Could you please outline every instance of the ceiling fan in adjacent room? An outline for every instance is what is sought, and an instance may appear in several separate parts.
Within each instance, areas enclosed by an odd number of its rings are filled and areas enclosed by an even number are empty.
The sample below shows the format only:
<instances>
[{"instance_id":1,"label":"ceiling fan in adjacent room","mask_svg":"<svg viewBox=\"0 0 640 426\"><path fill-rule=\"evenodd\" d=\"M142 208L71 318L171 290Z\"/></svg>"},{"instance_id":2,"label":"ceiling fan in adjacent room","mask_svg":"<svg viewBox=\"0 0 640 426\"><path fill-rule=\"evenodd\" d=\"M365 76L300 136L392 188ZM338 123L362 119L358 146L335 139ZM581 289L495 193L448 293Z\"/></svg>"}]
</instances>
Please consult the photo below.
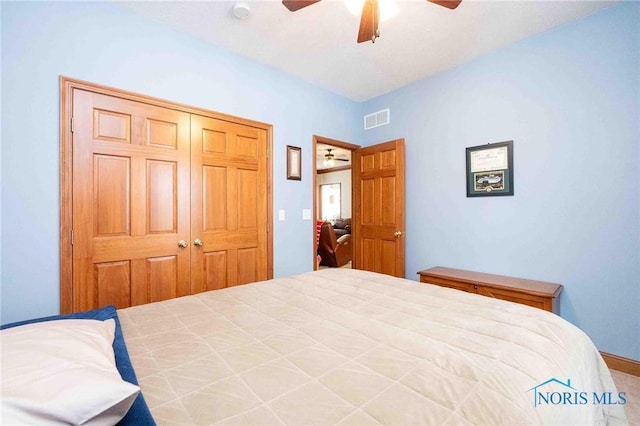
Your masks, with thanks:
<instances>
[{"instance_id":1,"label":"ceiling fan in adjacent room","mask_svg":"<svg viewBox=\"0 0 640 426\"><path fill-rule=\"evenodd\" d=\"M333 149L326 149L327 153L323 156L326 158L322 161L325 166L334 166L336 161L344 161L346 162L351 161L347 158L339 158L333 153Z\"/></svg>"},{"instance_id":2,"label":"ceiling fan in adjacent room","mask_svg":"<svg viewBox=\"0 0 640 426\"><path fill-rule=\"evenodd\" d=\"M380 36L379 27L380 15L379 0L364 0L364 4L362 10L357 42L360 43L371 40L374 44L376 39ZM287 9L293 12L318 2L321 0L282 0L282 2ZM426 0L429 2L451 9L455 9L463 0Z\"/></svg>"}]
</instances>

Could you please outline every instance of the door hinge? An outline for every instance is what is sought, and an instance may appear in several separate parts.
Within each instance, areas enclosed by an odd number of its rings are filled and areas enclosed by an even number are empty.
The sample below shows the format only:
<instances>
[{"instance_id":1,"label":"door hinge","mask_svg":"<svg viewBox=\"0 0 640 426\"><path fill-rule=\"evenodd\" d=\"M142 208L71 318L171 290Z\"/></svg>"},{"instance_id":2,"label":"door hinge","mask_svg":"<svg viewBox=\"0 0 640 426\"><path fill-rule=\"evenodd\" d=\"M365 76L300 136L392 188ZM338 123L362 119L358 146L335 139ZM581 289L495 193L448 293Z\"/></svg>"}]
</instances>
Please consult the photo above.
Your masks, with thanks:
<instances>
[{"instance_id":1,"label":"door hinge","mask_svg":"<svg viewBox=\"0 0 640 426\"><path fill-rule=\"evenodd\" d=\"M74 119L72 116L70 124L70 130L72 134L74 131Z\"/></svg>"},{"instance_id":2,"label":"door hinge","mask_svg":"<svg viewBox=\"0 0 640 426\"><path fill-rule=\"evenodd\" d=\"M74 232L75 231L71 230L70 240L72 247L74 244Z\"/></svg>"}]
</instances>

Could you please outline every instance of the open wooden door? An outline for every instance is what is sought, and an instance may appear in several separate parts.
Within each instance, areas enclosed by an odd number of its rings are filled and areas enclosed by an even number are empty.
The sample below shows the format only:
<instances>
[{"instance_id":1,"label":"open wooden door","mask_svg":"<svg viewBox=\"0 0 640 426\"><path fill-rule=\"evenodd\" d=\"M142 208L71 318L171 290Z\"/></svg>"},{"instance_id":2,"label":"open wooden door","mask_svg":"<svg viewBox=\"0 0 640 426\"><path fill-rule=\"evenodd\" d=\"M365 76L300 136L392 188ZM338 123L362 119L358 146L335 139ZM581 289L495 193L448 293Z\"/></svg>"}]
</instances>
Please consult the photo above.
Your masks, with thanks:
<instances>
[{"instance_id":1,"label":"open wooden door","mask_svg":"<svg viewBox=\"0 0 640 426\"><path fill-rule=\"evenodd\" d=\"M354 150L353 167L353 221L355 245L353 268L382 273L399 277L405 277L404 224L405 195L404 190L405 179L404 138Z\"/></svg>"}]
</instances>

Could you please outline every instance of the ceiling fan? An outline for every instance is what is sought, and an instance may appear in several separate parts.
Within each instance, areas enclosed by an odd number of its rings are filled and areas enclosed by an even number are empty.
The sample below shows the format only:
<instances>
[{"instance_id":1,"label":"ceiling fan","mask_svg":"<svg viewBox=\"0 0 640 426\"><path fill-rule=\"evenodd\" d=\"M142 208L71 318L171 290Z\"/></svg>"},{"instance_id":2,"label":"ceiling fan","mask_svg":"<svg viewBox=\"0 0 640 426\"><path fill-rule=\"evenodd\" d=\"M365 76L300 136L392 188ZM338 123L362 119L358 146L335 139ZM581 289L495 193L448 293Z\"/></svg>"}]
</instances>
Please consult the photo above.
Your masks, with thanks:
<instances>
[{"instance_id":1,"label":"ceiling fan","mask_svg":"<svg viewBox=\"0 0 640 426\"><path fill-rule=\"evenodd\" d=\"M357 41L359 43L370 41L374 44L376 39L380 36L379 27L379 20L380 18L378 0L365 0L362 11ZM293 12L318 2L321 0L282 0L282 2L287 9ZM463 0L426 0L432 3L451 9L455 9Z\"/></svg>"},{"instance_id":2,"label":"ceiling fan","mask_svg":"<svg viewBox=\"0 0 640 426\"><path fill-rule=\"evenodd\" d=\"M335 161L343 161L347 162L350 160L348 159L335 157L337 156L332 152L333 150L334 149L330 148L325 150L328 152L324 155L325 159L323 160L323 164L331 166L335 165Z\"/></svg>"}]
</instances>

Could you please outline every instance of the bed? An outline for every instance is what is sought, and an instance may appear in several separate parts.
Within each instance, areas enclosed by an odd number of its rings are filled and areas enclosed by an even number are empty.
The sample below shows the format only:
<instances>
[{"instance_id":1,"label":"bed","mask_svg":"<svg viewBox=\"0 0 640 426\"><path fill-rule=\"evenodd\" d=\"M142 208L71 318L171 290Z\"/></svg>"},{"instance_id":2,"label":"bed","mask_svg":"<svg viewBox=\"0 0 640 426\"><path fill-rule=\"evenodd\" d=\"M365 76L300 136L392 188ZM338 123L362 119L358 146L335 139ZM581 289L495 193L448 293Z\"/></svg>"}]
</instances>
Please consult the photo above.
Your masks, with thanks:
<instances>
[{"instance_id":1,"label":"bed","mask_svg":"<svg viewBox=\"0 0 640 426\"><path fill-rule=\"evenodd\" d=\"M135 420L120 424L293 424L350 425L435 424L493 425L502 424L626 424L622 395L617 391L607 367L590 339L578 328L549 312L513 303L370 272L347 269L328 269L118 310L116 317L126 343L125 351L133 367L134 381L139 384L143 411L148 408L153 418L146 419L137 411Z\"/></svg>"}]
</instances>

